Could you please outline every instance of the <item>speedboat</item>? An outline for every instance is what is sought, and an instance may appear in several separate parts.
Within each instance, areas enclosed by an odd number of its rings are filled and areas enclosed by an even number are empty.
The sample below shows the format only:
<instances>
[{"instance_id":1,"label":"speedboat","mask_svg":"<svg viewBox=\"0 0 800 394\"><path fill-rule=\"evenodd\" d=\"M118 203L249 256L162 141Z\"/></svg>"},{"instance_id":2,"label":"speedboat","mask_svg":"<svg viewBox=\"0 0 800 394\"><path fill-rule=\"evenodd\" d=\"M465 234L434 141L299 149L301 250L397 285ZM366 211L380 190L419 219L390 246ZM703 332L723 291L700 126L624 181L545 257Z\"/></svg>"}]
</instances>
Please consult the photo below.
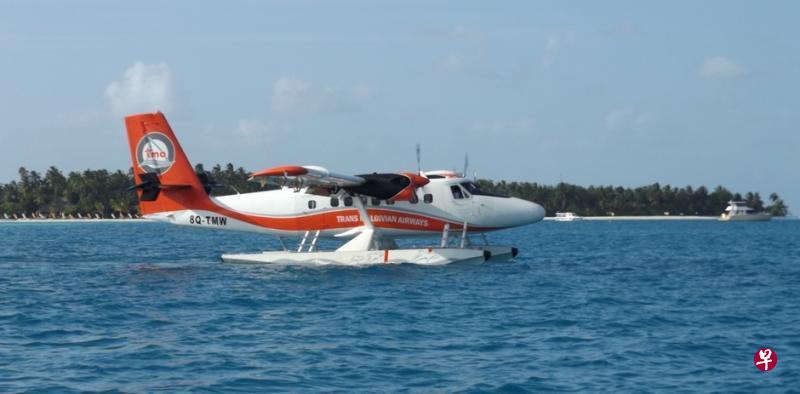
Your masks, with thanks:
<instances>
[{"instance_id":1,"label":"speedboat","mask_svg":"<svg viewBox=\"0 0 800 394\"><path fill-rule=\"evenodd\" d=\"M554 220L557 221L578 221L583 220L583 217L579 216L572 212L557 212Z\"/></svg>"},{"instance_id":2,"label":"speedboat","mask_svg":"<svg viewBox=\"0 0 800 394\"><path fill-rule=\"evenodd\" d=\"M762 212L753 212L753 209L747 206L745 202L741 201L729 201L729 205L725 210L725 212L721 214L719 220L722 221L771 221L772 215Z\"/></svg>"}]
</instances>

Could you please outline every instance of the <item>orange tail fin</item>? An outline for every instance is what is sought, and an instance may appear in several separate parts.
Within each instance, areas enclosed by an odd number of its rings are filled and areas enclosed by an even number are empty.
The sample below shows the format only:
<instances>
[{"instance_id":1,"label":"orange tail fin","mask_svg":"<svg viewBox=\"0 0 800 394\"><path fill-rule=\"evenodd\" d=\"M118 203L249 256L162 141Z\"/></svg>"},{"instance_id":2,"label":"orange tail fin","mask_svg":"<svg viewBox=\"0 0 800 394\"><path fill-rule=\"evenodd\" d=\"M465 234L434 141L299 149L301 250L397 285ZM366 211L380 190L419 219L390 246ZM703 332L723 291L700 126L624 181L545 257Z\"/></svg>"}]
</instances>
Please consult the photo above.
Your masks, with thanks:
<instances>
[{"instance_id":1,"label":"orange tail fin","mask_svg":"<svg viewBox=\"0 0 800 394\"><path fill-rule=\"evenodd\" d=\"M143 215L165 212L207 207L210 201L207 193L186 156L162 112L157 113L132 115L125 118L135 181L135 186L140 202L140 207Z\"/></svg>"}]
</instances>

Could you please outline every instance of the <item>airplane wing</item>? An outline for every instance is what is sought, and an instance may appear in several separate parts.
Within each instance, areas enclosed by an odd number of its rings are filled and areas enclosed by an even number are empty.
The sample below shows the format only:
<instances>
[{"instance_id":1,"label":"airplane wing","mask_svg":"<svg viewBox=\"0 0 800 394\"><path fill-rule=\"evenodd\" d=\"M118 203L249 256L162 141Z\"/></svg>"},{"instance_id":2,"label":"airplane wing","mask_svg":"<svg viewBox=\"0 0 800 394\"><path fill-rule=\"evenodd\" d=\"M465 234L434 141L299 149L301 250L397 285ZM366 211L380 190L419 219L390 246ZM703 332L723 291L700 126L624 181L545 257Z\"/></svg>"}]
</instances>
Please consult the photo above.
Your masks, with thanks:
<instances>
[{"instance_id":1,"label":"airplane wing","mask_svg":"<svg viewBox=\"0 0 800 394\"><path fill-rule=\"evenodd\" d=\"M425 185L430 182L427 178L411 173L374 173L370 174L357 175L367 181L361 185L344 188L352 192L384 200L399 201L409 201L416 197L415 193L415 189Z\"/></svg>"},{"instance_id":2,"label":"airplane wing","mask_svg":"<svg viewBox=\"0 0 800 394\"><path fill-rule=\"evenodd\" d=\"M339 187L357 186L365 183L365 179L355 176L333 173L322 167L316 166L279 166L255 172L251 174L251 180L255 180L271 182L286 180L292 181L299 180L306 186Z\"/></svg>"},{"instance_id":3,"label":"airplane wing","mask_svg":"<svg viewBox=\"0 0 800 394\"><path fill-rule=\"evenodd\" d=\"M429 182L428 178L412 173L378 173L355 175L338 174L318 166L279 166L252 173L250 179L277 184L295 181L299 181L303 186L316 186L334 189L339 188L354 193L386 200L399 201L409 201L415 197L414 190L425 185Z\"/></svg>"}]
</instances>

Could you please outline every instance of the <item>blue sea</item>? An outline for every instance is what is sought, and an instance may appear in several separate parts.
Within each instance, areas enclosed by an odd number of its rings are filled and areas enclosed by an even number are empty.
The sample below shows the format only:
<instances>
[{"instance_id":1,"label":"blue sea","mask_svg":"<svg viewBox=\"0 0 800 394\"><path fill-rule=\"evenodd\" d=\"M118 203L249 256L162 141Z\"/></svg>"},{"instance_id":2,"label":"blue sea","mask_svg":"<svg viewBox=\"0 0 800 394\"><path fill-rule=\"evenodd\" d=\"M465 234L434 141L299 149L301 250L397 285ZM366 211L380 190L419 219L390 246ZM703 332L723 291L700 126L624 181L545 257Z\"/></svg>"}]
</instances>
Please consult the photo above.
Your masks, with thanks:
<instances>
[{"instance_id":1,"label":"blue sea","mask_svg":"<svg viewBox=\"0 0 800 394\"><path fill-rule=\"evenodd\" d=\"M681 221L540 223L489 235L492 243L518 246L521 251L515 261L435 267L404 265L363 268L234 265L219 262L220 254L278 248L275 239L264 236L175 227L156 223L0 223L0 392L157 391L244 392L589 392L634 391L657 392L799 392L800 380L800 221L775 221L763 223L733 223ZM779 360L773 371L761 372L753 364L754 353L761 347L773 348Z\"/></svg>"}]
</instances>

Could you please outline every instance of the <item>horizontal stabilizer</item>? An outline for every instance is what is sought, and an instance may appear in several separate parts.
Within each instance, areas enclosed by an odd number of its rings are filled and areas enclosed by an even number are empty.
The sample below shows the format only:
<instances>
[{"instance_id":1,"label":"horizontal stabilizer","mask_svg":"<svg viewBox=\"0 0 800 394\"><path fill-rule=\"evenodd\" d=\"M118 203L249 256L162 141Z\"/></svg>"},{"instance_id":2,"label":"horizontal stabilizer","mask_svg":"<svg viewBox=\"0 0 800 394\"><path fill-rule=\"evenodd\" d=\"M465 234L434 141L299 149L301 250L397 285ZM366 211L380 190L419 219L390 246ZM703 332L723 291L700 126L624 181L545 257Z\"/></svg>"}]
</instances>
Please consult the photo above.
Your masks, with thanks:
<instances>
[{"instance_id":1,"label":"horizontal stabilizer","mask_svg":"<svg viewBox=\"0 0 800 394\"><path fill-rule=\"evenodd\" d=\"M157 198L161 190L166 190L187 189L192 187L192 185L184 184L162 184L156 173L144 173L140 175L141 182L132 186L127 189L128 191L137 190L142 190L142 194L141 199L144 201L155 201Z\"/></svg>"}]
</instances>

